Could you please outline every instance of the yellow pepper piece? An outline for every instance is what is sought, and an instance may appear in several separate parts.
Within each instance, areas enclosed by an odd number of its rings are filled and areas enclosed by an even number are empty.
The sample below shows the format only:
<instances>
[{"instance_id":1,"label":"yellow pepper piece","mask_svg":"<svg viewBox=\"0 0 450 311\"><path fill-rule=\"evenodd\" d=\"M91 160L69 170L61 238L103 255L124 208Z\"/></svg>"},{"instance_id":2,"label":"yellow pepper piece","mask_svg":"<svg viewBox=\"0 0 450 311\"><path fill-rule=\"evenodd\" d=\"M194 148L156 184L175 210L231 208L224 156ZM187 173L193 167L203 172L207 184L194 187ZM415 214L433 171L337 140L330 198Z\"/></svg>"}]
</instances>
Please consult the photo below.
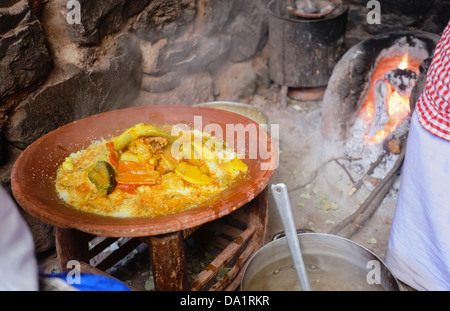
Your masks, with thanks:
<instances>
[{"instance_id":1,"label":"yellow pepper piece","mask_svg":"<svg viewBox=\"0 0 450 311\"><path fill-rule=\"evenodd\" d=\"M237 172L245 172L248 170L248 166L242 161L239 159L233 159L233 160L226 162L220 165L221 168L225 170L229 173L233 175Z\"/></svg>"},{"instance_id":2,"label":"yellow pepper piece","mask_svg":"<svg viewBox=\"0 0 450 311\"><path fill-rule=\"evenodd\" d=\"M114 142L114 147L116 151L120 150L124 148L134 140L140 137L156 136L160 137L164 137L170 141L174 139L170 134L157 127L148 124L140 123L130 128L125 131L117 137L115 137L111 140Z\"/></svg>"},{"instance_id":3,"label":"yellow pepper piece","mask_svg":"<svg viewBox=\"0 0 450 311\"><path fill-rule=\"evenodd\" d=\"M135 154L129 151L125 151L120 157L120 161L130 161L139 162L139 157Z\"/></svg>"},{"instance_id":4,"label":"yellow pepper piece","mask_svg":"<svg viewBox=\"0 0 450 311\"><path fill-rule=\"evenodd\" d=\"M196 166L190 165L184 162L178 164L174 172L184 180L192 184L201 185L206 185L211 183L211 178L207 175L201 172Z\"/></svg>"},{"instance_id":5,"label":"yellow pepper piece","mask_svg":"<svg viewBox=\"0 0 450 311\"><path fill-rule=\"evenodd\" d=\"M201 166L202 164L202 162L198 159L193 158L191 159L187 159L187 163L188 162L193 165L197 166Z\"/></svg>"},{"instance_id":6,"label":"yellow pepper piece","mask_svg":"<svg viewBox=\"0 0 450 311\"><path fill-rule=\"evenodd\" d=\"M213 162L217 162L217 160L213 152L205 146L199 142L194 141L192 144L193 145L195 154L197 159L202 159L206 161Z\"/></svg>"},{"instance_id":7,"label":"yellow pepper piece","mask_svg":"<svg viewBox=\"0 0 450 311\"><path fill-rule=\"evenodd\" d=\"M63 162L62 167L67 170L72 171L74 167L73 164L73 159L70 157L66 157L65 161Z\"/></svg>"}]
</instances>

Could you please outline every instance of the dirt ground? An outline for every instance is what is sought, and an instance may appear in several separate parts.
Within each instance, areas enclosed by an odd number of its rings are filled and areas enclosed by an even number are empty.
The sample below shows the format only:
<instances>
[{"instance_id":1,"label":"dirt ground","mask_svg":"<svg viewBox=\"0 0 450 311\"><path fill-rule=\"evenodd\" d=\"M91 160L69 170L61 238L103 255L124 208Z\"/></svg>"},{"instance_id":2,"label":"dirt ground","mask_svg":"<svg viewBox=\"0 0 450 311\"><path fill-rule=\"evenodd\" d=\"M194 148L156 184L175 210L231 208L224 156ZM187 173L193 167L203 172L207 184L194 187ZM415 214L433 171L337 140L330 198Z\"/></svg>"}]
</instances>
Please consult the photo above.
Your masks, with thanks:
<instances>
[{"instance_id":1,"label":"dirt ground","mask_svg":"<svg viewBox=\"0 0 450 311\"><path fill-rule=\"evenodd\" d=\"M279 98L279 89L276 85L268 89L262 90L250 100L251 104L264 109L268 117L270 124L279 124L279 146L280 158L279 165L270 183L285 183L288 189L296 225L300 229L308 229L318 232L327 233L343 219L354 212L364 201L373 189L370 183L366 183L352 195L348 195L354 183L342 166L349 168L353 165L342 152L342 150L322 137L321 124L321 101L303 102L288 98L287 108L282 107ZM372 251L383 260L386 252L391 224L394 212L400 178L397 179L385 199L375 212L351 238L351 239ZM270 195L269 208L269 236L283 230L274 202ZM352 180L358 182L358 176L354 175Z\"/></svg>"}]
</instances>

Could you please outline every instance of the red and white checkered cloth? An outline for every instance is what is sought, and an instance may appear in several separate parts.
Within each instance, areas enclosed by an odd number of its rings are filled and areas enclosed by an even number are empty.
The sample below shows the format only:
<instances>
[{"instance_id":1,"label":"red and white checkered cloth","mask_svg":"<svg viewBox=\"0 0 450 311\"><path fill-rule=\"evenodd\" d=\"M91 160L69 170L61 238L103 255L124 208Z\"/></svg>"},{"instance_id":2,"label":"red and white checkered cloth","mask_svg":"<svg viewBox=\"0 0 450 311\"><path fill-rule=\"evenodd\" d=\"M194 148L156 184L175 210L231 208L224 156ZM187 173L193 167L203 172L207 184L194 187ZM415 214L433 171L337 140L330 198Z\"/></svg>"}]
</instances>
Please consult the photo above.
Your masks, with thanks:
<instances>
[{"instance_id":1,"label":"red and white checkered cloth","mask_svg":"<svg viewBox=\"0 0 450 311\"><path fill-rule=\"evenodd\" d=\"M434 56L427 75L426 85L417 103L417 112L419 121L426 130L435 135L446 140L450 141L450 21L443 33L439 42L436 47Z\"/></svg>"},{"instance_id":2,"label":"red and white checkered cloth","mask_svg":"<svg viewBox=\"0 0 450 311\"><path fill-rule=\"evenodd\" d=\"M450 141L450 21L442 34L441 39L437 45L434 54L433 60L428 71L426 83L425 87L417 103L417 114L421 125L432 134L444 139Z\"/></svg>"}]
</instances>

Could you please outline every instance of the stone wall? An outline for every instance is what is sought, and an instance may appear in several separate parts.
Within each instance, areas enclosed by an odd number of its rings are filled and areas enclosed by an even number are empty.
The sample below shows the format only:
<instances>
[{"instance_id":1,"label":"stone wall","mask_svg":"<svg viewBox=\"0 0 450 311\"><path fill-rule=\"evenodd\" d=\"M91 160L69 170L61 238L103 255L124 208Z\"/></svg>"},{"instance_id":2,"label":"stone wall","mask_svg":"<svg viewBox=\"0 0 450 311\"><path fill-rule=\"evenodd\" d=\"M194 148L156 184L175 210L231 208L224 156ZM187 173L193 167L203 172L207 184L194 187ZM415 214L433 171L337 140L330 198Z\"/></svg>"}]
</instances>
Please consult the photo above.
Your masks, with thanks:
<instances>
[{"instance_id":1,"label":"stone wall","mask_svg":"<svg viewBox=\"0 0 450 311\"><path fill-rule=\"evenodd\" d=\"M253 94L258 83L268 83L267 57L263 49L267 40L267 30L265 10L268 0L241 1L235 0L79 0L81 23L69 23L67 16L75 7L67 7L69 0L5 0L0 4L0 181L5 188L10 188L10 173L14 162L24 148L46 133L72 121L101 112L136 105L169 104L190 105L213 100L241 100ZM24 214L32 228L38 253L52 247L53 240L47 237L52 229Z\"/></svg>"},{"instance_id":2,"label":"stone wall","mask_svg":"<svg viewBox=\"0 0 450 311\"><path fill-rule=\"evenodd\" d=\"M2 105L0 126L3 139L15 146L22 149L47 132L71 121L96 113L131 105L140 94L140 103L151 104L192 104L207 100L220 99L237 100L248 95L261 72L254 72L254 59L267 40L267 29L264 11L267 1L174 0L166 1L119 0L101 1L79 0L81 7L81 24L69 24L66 19L68 13L67 0L34 1L20 0L9 0L0 11L0 77L3 82L0 86L0 98ZM249 89L228 92L220 76L240 75L244 72ZM186 100L186 91L162 96L157 95L171 91L184 84L184 89L189 88L192 95ZM201 87L195 88L197 81Z\"/></svg>"}]
</instances>

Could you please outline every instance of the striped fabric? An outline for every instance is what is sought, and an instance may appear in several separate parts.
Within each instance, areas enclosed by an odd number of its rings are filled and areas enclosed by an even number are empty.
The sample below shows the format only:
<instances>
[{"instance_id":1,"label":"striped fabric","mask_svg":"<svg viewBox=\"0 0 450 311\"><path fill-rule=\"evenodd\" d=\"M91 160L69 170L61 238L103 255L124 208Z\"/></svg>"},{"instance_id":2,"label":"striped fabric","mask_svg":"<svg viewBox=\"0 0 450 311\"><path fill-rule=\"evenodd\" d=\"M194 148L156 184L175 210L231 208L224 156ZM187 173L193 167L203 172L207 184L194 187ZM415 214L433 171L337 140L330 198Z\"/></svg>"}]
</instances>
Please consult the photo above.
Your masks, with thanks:
<instances>
[{"instance_id":1,"label":"striped fabric","mask_svg":"<svg viewBox=\"0 0 450 311\"><path fill-rule=\"evenodd\" d=\"M417 103L417 113L420 124L430 133L446 140L450 141L450 21L442 35L441 39L436 47L434 56L427 75L426 85Z\"/></svg>"}]
</instances>

